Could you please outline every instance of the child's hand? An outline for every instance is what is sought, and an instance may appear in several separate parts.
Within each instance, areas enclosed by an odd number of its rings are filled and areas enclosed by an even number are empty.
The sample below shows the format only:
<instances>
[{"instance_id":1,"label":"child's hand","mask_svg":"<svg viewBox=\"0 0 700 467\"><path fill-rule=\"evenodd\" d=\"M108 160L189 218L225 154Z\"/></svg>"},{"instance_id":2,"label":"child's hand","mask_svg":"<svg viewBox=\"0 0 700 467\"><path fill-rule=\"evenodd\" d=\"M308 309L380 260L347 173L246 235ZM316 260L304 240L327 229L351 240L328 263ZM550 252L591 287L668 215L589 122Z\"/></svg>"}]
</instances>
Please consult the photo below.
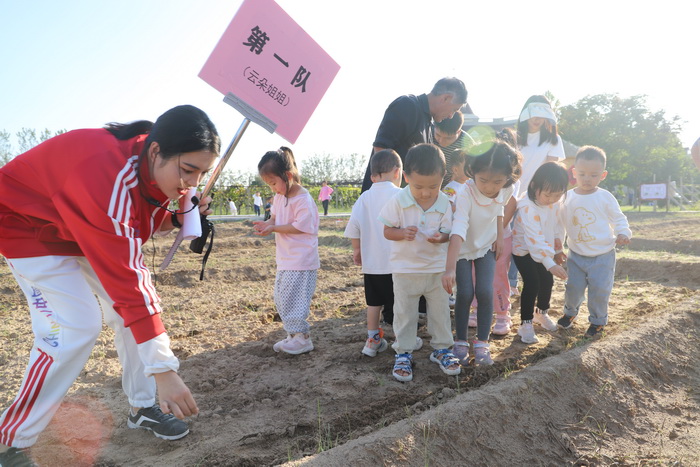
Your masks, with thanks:
<instances>
[{"instance_id":1,"label":"child's hand","mask_svg":"<svg viewBox=\"0 0 700 467\"><path fill-rule=\"evenodd\" d=\"M362 266L361 251L362 250L358 249L353 251L353 260L354 264L358 266Z\"/></svg>"},{"instance_id":2,"label":"child's hand","mask_svg":"<svg viewBox=\"0 0 700 467\"><path fill-rule=\"evenodd\" d=\"M566 254L562 252L558 253L557 252L554 256L554 260L558 265L562 265L566 262L567 258Z\"/></svg>"},{"instance_id":3,"label":"child's hand","mask_svg":"<svg viewBox=\"0 0 700 467\"><path fill-rule=\"evenodd\" d=\"M415 240L416 235L418 231L418 228L414 226L410 226L403 229L403 239L407 241L411 241Z\"/></svg>"},{"instance_id":4,"label":"child's hand","mask_svg":"<svg viewBox=\"0 0 700 467\"><path fill-rule=\"evenodd\" d=\"M626 245L630 243L630 239L625 235L623 234L619 234L616 239L616 244L622 246L622 245Z\"/></svg>"},{"instance_id":5,"label":"child's hand","mask_svg":"<svg viewBox=\"0 0 700 467\"><path fill-rule=\"evenodd\" d=\"M502 238L497 238L497 239L492 245L492 251L494 251L496 260L498 260L500 257L503 251L503 245L504 243Z\"/></svg>"},{"instance_id":6,"label":"child's hand","mask_svg":"<svg viewBox=\"0 0 700 467\"><path fill-rule=\"evenodd\" d=\"M441 280L443 287L447 293L452 294L454 285L455 284L456 276L455 271L446 271L443 275Z\"/></svg>"},{"instance_id":7,"label":"child's hand","mask_svg":"<svg viewBox=\"0 0 700 467\"><path fill-rule=\"evenodd\" d=\"M562 280L567 280L568 276L565 270L562 266L558 265L553 265L548 271L553 275L558 278Z\"/></svg>"},{"instance_id":8,"label":"child's hand","mask_svg":"<svg viewBox=\"0 0 700 467\"><path fill-rule=\"evenodd\" d=\"M436 233L429 237L426 238L429 243L438 244L447 242L449 239L449 235L447 234L442 233L438 231Z\"/></svg>"},{"instance_id":9,"label":"child's hand","mask_svg":"<svg viewBox=\"0 0 700 467\"><path fill-rule=\"evenodd\" d=\"M267 221L253 221L254 228L255 234L260 236L264 236L268 235L273 232L274 225L272 225Z\"/></svg>"}]
</instances>

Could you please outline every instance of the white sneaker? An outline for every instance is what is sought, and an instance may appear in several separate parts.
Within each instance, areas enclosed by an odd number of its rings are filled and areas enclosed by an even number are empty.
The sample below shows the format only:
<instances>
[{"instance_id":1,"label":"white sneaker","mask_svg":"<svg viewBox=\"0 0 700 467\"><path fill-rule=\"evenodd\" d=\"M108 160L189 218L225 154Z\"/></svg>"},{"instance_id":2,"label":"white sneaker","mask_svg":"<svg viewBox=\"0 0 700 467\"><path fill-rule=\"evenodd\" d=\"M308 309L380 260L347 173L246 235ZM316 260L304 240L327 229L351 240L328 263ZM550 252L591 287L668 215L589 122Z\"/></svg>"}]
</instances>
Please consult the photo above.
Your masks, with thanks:
<instances>
[{"instance_id":1,"label":"white sneaker","mask_svg":"<svg viewBox=\"0 0 700 467\"><path fill-rule=\"evenodd\" d=\"M476 328L477 326L477 314L475 311L471 311L469 314L468 327L472 328Z\"/></svg>"},{"instance_id":2,"label":"white sneaker","mask_svg":"<svg viewBox=\"0 0 700 467\"><path fill-rule=\"evenodd\" d=\"M450 295L448 299L449 307L450 309L454 309L455 308L456 298L453 296L455 295Z\"/></svg>"},{"instance_id":3,"label":"white sneaker","mask_svg":"<svg viewBox=\"0 0 700 467\"><path fill-rule=\"evenodd\" d=\"M280 350L284 352L289 354L296 355L308 352L314 349L312 342L310 338L305 338L303 333L297 333L287 341L282 343L279 347Z\"/></svg>"},{"instance_id":4,"label":"white sneaker","mask_svg":"<svg viewBox=\"0 0 700 467\"><path fill-rule=\"evenodd\" d=\"M376 339L367 337L366 343L361 353L370 357L374 357L378 354L376 353L385 351L388 347L388 343L383 337L383 331L384 330L380 329Z\"/></svg>"},{"instance_id":5,"label":"white sneaker","mask_svg":"<svg viewBox=\"0 0 700 467\"><path fill-rule=\"evenodd\" d=\"M533 317L533 324L537 324L549 331L557 331L557 324L549 318L548 314L548 310L541 310L537 309Z\"/></svg>"},{"instance_id":6,"label":"white sneaker","mask_svg":"<svg viewBox=\"0 0 700 467\"><path fill-rule=\"evenodd\" d=\"M532 323L522 323L519 328L517 333L521 338L522 342L528 344L534 344L540 342L535 333L534 328Z\"/></svg>"},{"instance_id":7,"label":"white sneaker","mask_svg":"<svg viewBox=\"0 0 700 467\"><path fill-rule=\"evenodd\" d=\"M512 325L512 321L510 315L506 315L502 316L498 315L496 317L496 323L493 328L492 331L493 334L502 336L510 333Z\"/></svg>"}]
</instances>

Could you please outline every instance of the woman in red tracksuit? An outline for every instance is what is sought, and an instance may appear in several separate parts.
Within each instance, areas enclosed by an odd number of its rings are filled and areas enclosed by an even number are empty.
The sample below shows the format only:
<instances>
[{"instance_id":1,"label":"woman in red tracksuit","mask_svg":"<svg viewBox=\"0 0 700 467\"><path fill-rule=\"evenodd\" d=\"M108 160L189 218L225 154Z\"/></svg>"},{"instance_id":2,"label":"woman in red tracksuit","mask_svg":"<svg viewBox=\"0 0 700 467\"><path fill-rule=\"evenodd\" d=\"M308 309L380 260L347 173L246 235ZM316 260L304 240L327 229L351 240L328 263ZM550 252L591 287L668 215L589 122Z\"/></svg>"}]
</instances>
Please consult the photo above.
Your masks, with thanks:
<instances>
[{"instance_id":1,"label":"woman in red tracksuit","mask_svg":"<svg viewBox=\"0 0 700 467\"><path fill-rule=\"evenodd\" d=\"M35 337L27 370L16 399L0 417L0 465L10 464L12 458L25 455L22 449L33 445L86 363L101 329L102 316L115 333L115 343L123 369L122 385L131 406L127 426L152 430L155 435L165 439L178 439L190 432L183 418L198 413L198 408L188 388L177 374L179 363L172 351L160 315L160 303L140 248L155 232L172 230L183 218L167 208L170 201L180 199L190 188L198 185L204 174L212 168L221 148L216 128L204 112L192 106L178 106L166 112L153 124L144 120L128 124L108 124L105 128L77 130L54 137L0 167L0 250L28 301ZM210 214L208 197L198 204L201 214ZM156 405L156 388L160 404Z\"/></svg>"}]
</instances>

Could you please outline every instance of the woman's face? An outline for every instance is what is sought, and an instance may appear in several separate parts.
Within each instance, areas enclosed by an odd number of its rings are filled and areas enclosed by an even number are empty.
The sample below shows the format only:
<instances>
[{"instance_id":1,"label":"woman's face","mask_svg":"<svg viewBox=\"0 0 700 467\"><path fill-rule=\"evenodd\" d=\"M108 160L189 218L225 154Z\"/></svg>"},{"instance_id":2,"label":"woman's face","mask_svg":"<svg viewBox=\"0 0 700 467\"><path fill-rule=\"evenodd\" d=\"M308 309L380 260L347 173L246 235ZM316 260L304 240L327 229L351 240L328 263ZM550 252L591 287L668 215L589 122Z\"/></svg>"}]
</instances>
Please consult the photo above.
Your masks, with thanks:
<instances>
[{"instance_id":1,"label":"woman's face","mask_svg":"<svg viewBox=\"0 0 700 467\"><path fill-rule=\"evenodd\" d=\"M152 163L152 177L158 187L169 199L176 200L185 195L191 188L199 186L205 176L213 167L218 156L210 151L199 151L183 153L167 159L162 158L157 143L153 143L150 151Z\"/></svg>"},{"instance_id":2,"label":"woman's face","mask_svg":"<svg viewBox=\"0 0 700 467\"><path fill-rule=\"evenodd\" d=\"M541 128L545 121L545 119L541 117L531 117L528 121L528 132L530 133L534 133L539 132Z\"/></svg>"}]
</instances>

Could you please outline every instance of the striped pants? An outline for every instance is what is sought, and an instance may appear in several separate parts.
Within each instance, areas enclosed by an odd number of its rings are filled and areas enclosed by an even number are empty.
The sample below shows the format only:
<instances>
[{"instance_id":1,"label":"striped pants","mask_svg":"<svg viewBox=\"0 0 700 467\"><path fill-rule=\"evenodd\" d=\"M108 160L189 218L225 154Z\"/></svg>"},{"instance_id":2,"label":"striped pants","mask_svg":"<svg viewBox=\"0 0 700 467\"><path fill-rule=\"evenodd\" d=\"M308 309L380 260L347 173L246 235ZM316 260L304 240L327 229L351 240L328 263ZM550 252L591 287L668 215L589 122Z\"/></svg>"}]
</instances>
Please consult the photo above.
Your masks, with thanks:
<instances>
[{"instance_id":1,"label":"striped pants","mask_svg":"<svg viewBox=\"0 0 700 467\"><path fill-rule=\"evenodd\" d=\"M154 378L146 376L134 337L129 329L124 327L122 318L114 311L113 304L85 257L48 256L7 260L11 270L28 301L34 337L29 363L17 396L9 408L0 417L0 444L20 448L30 447L51 420L65 395L82 370L90 355L95 342L102 328L102 316L115 333L115 344L123 369L122 385L131 405L137 407L149 407L155 403L156 389Z\"/></svg>"}]
</instances>

